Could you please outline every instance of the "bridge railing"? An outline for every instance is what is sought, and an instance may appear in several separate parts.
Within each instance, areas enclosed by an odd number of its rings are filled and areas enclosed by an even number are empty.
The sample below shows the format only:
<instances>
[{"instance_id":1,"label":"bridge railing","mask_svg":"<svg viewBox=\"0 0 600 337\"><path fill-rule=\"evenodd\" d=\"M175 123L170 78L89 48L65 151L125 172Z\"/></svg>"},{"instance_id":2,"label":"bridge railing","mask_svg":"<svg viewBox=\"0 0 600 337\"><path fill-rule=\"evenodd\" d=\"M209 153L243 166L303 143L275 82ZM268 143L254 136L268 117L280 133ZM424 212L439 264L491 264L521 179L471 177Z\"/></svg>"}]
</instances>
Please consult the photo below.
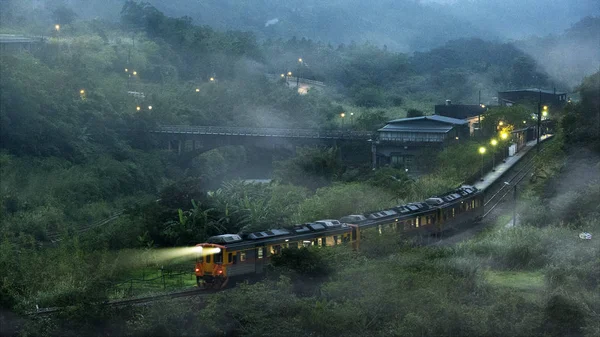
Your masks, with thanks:
<instances>
[{"instance_id":1,"label":"bridge railing","mask_svg":"<svg viewBox=\"0 0 600 337\"><path fill-rule=\"evenodd\" d=\"M180 134L218 135L265 137L300 138L333 139L368 139L372 137L372 133L368 131L340 130L297 129L269 128L233 127L211 126L198 126L176 125L160 126L152 130L153 133Z\"/></svg>"}]
</instances>

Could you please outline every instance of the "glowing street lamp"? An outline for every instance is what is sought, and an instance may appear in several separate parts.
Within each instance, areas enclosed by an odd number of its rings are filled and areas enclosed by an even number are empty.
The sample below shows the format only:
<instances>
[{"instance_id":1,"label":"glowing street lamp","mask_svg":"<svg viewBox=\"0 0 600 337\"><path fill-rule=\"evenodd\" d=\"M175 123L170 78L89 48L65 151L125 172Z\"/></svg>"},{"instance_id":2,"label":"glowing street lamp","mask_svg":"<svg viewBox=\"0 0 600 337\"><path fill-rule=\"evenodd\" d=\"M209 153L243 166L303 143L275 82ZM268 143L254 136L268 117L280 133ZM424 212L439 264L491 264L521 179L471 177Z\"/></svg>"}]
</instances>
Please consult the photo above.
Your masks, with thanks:
<instances>
[{"instance_id":1,"label":"glowing street lamp","mask_svg":"<svg viewBox=\"0 0 600 337\"><path fill-rule=\"evenodd\" d=\"M285 74L282 73L281 75L280 73L280 77L283 78L285 77Z\"/></svg>"},{"instance_id":2,"label":"glowing street lamp","mask_svg":"<svg viewBox=\"0 0 600 337\"><path fill-rule=\"evenodd\" d=\"M496 147L498 143L499 142L495 139L492 139L490 142L491 146L492 144L493 151L493 155L492 153L493 159L493 164L492 171L495 171L495 157Z\"/></svg>"},{"instance_id":3,"label":"glowing street lamp","mask_svg":"<svg viewBox=\"0 0 600 337\"><path fill-rule=\"evenodd\" d=\"M482 146L478 148L478 150L481 155L481 169L480 173L481 177L480 180L482 181L484 180L483 175L484 156L484 155L486 151L486 148Z\"/></svg>"},{"instance_id":4,"label":"glowing street lamp","mask_svg":"<svg viewBox=\"0 0 600 337\"><path fill-rule=\"evenodd\" d=\"M343 111L340 115L342 122L342 130L344 130L344 119L346 115Z\"/></svg>"},{"instance_id":5,"label":"glowing street lamp","mask_svg":"<svg viewBox=\"0 0 600 337\"><path fill-rule=\"evenodd\" d=\"M150 105L149 107L148 105L148 109L151 110L154 108Z\"/></svg>"},{"instance_id":6,"label":"glowing street lamp","mask_svg":"<svg viewBox=\"0 0 600 337\"><path fill-rule=\"evenodd\" d=\"M215 78L214 77L210 77L210 81L213 82L215 81Z\"/></svg>"},{"instance_id":7,"label":"glowing street lamp","mask_svg":"<svg viewBox=\"0 0 600 337\"><path fill-rule=\"evenodd\" d=\"M124 72L128 72L129 71L128 68L123 69L126 71Z\"/></svg>"},{"instance_id":8,"label":"glowing street lamp","mask_svg":"<svg viewBox=\"0 0 600 337\"><path fill-rule=\"evenodd\" d=\"M351 122L351 126L353 126L354 125L353 120L354 112L351 112L350 115Z\"/></svg>"},{"instance_id":9,"label":"glowing street lamp","mask_svg":"<svg viewBox=\"0 0 600 337\"><path fill-rule=\"evenodd\" d=\"M138 105L136 108L136 111L140 111L141 109L140 105L139 107Z\"/></svg>"},{"instance_id":10,"label":"glowing street lamp","mask_svg":"<svg viewBox=\"0 0 600 337\"><path fill-rule=\"evenodd\" d=\"M503 121L499 121L498 125L501 126L505 125L504 124L504 122Z\"/></svg>"},{"instance_id":11,"label":"glowing street lamp","mask_svg":"<svg viewBox=\"0 0 600 337\"><path fill-rule=\"evenodd\" d=\"M137 76L137 71L133 71L133 75L136 76Z\"/></svg>"},{"instance_id":12,"label":"glowing street lamp","mask_svg":"<svg viewBox=\"0 0 600 337\"><path fill-rule=\"evenodd\" d=\"M303 61L302 57L301 59L300 57L298 60L299 63L302 63Z\"/></svg>"},{"instance_id":13,"label":"glowing street lamp","mask_svg":"<svg viewBox=\"0 0 600 337\"><path fill-rule=\"evenodd\" d=\"M54 27L57 32L60 31L60 27L61 28L59 24L56 24Z\"/></svg>"},{"instance_id":14,"label":"glowing street lamp","mask_svg":"<svg viewBox=\"0 0 600 337\"><path fill-rule=\"evenodd\" d=\"M201 89L197 88L196 87L195 92L200 92L200 90Z\"/></svg>"},{"instance_id":15,"label":"glowing street lamp","mask_svg":"<svg viewBox=\"0 0 600 337\"><path fill-rule=\"evenodd\" d=\"M84 95L85 94L85 90L83 89L80 90L80 95Z\"/></svg>"}]
</instances>

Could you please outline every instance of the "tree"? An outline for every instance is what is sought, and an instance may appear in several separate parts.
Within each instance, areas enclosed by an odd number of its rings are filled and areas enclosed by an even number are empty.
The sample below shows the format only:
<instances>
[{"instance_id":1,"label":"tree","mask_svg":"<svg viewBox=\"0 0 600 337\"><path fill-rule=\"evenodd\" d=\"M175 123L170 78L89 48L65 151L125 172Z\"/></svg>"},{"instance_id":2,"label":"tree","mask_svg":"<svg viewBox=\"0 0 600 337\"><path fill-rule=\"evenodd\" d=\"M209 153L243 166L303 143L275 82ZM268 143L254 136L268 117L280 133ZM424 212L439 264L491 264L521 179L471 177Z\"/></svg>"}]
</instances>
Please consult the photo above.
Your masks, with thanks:
<instances>
[{"instance_id":1,"label":"tree","mask_svg":"<svg viewBox=\"0 0 600 337\"><path fill-rule=\"evenodd\" d=\"M407 118L418 117L424 116L424 113L422 111L415 109L408 109L407 114Z\"/></svg>"},{"instance_id":2,"label":"tree","mask_svg":"<svg viewBox=\"0 0 600 337\"><path fill-rule=\"evenodd\" d=\"M52 17L54 21L55 22L62 25L71 25L74 21L76 19L77 15L71 8L64 6L66 5L61 5L52 11Z\"/></svg>"}]
</instances>

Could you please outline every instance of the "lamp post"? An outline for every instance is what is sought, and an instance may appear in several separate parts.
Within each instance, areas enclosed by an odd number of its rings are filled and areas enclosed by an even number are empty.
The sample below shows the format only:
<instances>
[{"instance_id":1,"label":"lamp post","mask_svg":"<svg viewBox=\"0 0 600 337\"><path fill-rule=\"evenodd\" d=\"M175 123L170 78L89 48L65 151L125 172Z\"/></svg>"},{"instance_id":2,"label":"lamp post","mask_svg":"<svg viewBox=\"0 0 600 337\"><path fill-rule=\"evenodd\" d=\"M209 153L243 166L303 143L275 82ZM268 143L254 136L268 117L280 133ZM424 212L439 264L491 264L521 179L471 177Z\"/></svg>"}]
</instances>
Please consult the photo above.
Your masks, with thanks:
<instances>
[{"instance_id":1,"label":"lamp post","mask_svg":"<svg viewBox=\"0 0 600 337\"><path fill-rule=\"evenodd\" d=\"M508 133L504 132L503 131L500 135L501 139L505 142L508 138ZM503 163L507 162L506 161L506 148L504 151L503 159ZM505 143L504 144L505 146Z\"/></svg>"},{"instance_id":2,"label":"lamp post","mask_svg":"<svg viewBox=\"0 0 600 337\"><path fill-rule=\"evenodd\" d=\"M300 58L298 60L300 67L299 71L300 70L302 70L303 60L304 59ZM297 88L299 87L299 83L300 71L299 74L297 76Z\"/></svg>"},{"instance_id":3,"label":"lamp post","mask_svg":"<svg viewBox=\"0 0 600 337\"><path fill-rule=\"evenodd\" d=\"M344 130L344 122L345 114L343 111L340 115L342 123L342 130Z\"/></svg>"},{"instance_id":4,"label":"lamp post","mask_svg":"<svg viewBox=\"0 0 600 337\"><path fill-rule=\"evenodd\" d=\"M54 29L56 30L57 34L57 57L59 56L60 50L60 30L61 26L59 24L55 24Z\"/></svg>"},{"instance_id":5,"label":"lamp post","mask_svg":"<svg viewBox=\"0 0 600 337\"><path fill-rule=\"evenodd\" d=\"M481 177L480 180L483 181L484 181L483 174L484 156L485 152L486 152L486 148L482 146L483 147L479 147L479 152L481 155L481 169L480 173Z\"/></svg>"},{"instance_id":6,"label":"lamp post","mask_svg":"<svg viewBox=\"0 0 600 337\"><path fill-rule=\"evenodd\" d=\"M350 114L351 124L351 128L355 127L354 126L353 118L354 114L354 112L351 112Z\"/></svg>"},{"instance_id":7,"label":"lamp post","mask_svg":"<svg viewBox=\"0 0 600 337\"><path fill-rule=\"evenodd\" d=\"M492 139L490 143L492 145L493 153L492 155L493 159L493 164L492 171L496 172L495 171L495 156L496 146L498 143L499 142L495 139Z\"/></svg>"}]
</instances>

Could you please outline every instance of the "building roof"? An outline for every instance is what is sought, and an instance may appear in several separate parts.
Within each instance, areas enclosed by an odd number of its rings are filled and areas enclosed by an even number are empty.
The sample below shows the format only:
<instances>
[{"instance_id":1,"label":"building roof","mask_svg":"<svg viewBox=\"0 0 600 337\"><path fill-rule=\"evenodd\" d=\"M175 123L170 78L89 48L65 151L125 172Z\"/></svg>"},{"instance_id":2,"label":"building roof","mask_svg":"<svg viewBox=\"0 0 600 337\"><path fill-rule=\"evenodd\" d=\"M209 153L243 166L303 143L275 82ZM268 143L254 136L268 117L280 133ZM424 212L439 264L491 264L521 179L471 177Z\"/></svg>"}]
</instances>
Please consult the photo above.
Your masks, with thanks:
<instances>
[{"instance_id":1,"label":"building roof","mask_svg":"<svg viewBox=\"0 0 600 337\"><path fill-rule=\"evenodd\" d=\"M393 124L409 122L423 120L428 120L447 124L458 125L463 125L469 123L463 120L444 116L436 115L429 115L431 116L426 116L407 118L398 119L387 122L389 124Z\"/></svg>"},{"instance_id":2,"label":"building roof","mask_svg":"<svg viewBox=\"0 0 600 337\"><path fill-rule=\"evenodd\" d=\"M446 133L454 127L451 125L444 125L440 124L439 126L435 126L427 125L428 126L409 124L389 124L378 130L379 131L404 132L429 133Z\"/></svg>"},{"instance_id":3,"label":"building roof","mask_svg":"<svg viewBox=\"0 0 600 337\"><path fill-rule=\"evenodd\" d=\"M464 119L481 115L485 113L486 109L481 107L479 104L463 105L465 104L452 104L448 105L435 105L435 114L453 118Z\"/></svg>"},{"instance_id":4,"label":"building roof","mask_svg":"<svg viewBox=\"0 0 600 337\"><path fill-rule=\"evenodd\" d=\"M499 91L499 93L505 93L524 92L528 92L539 93L540 91L545 94L554 94L559 95L568 94L565 92L554 92L554 90L547 90L535 88L531 88L529 89L523 89L511 90Z\"/></svg>"},{"instance_id":5,"label":"building roof","mask_svg":"<svg viewBox=\"0 0 600 337\"><path fill-rule=\"evenodd\" d=\"M452 129L455 125L465 125L469 123L464 120L448 117L436 115L429 116L426 116L398 119L390 121L382 128L377 131L405 132L434 133L446 133Z\"/></svg>"}]
</instances>

